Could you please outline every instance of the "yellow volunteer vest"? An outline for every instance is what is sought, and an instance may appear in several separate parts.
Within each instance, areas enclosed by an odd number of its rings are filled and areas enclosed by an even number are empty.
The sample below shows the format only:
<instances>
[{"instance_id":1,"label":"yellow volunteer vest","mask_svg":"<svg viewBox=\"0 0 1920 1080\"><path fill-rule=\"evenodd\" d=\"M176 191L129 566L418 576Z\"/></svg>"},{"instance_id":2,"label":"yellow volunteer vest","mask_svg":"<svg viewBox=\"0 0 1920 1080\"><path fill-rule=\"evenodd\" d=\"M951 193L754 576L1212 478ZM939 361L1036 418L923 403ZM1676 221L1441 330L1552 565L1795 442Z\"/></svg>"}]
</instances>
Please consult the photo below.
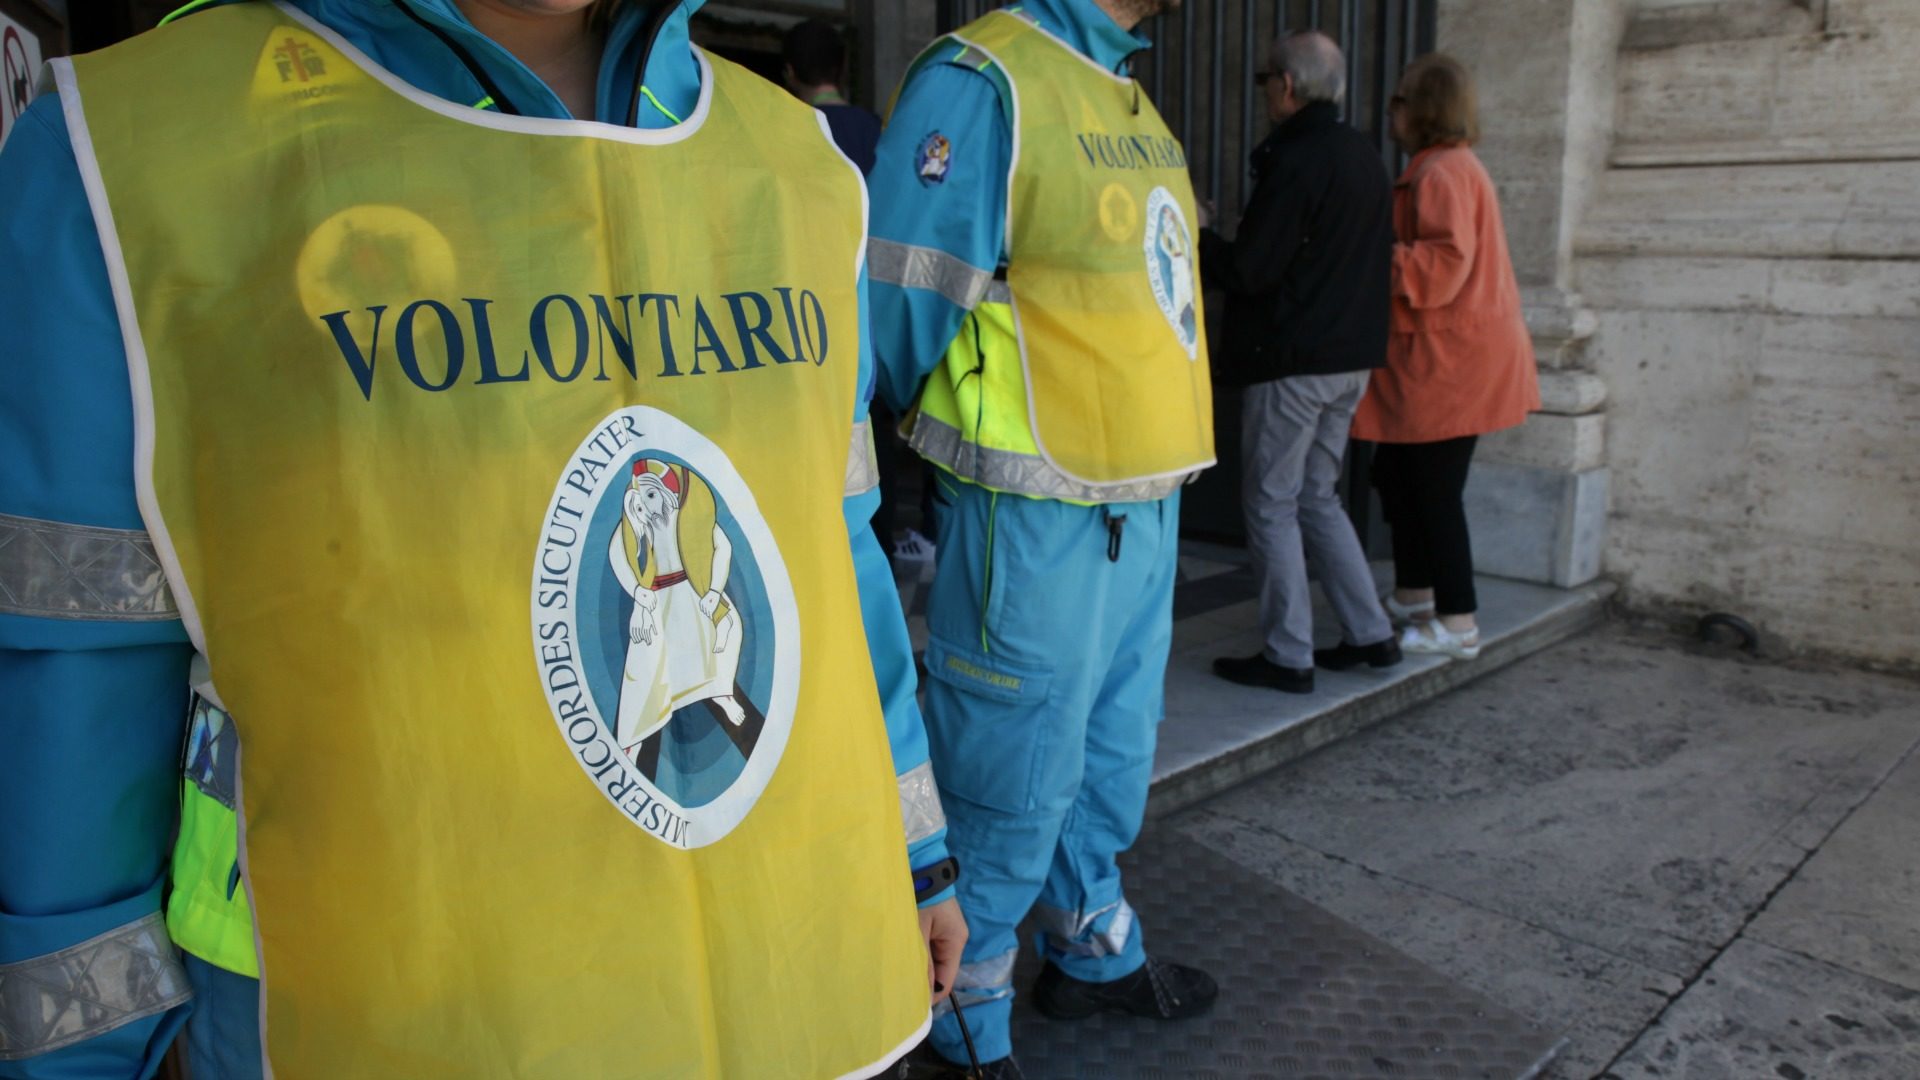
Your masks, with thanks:
<instances>
[{"instance_id":1,"label":"yellow volunteer vest","mask_svg":"<svg viewBox=\"0 0 1920 1080\"><path fill-rule=\"evenodd\" d=\"M1195 237L1188 224L1197 218L1184 152L1135 81L1103 70L1019 14L990 12L934 46L920 61L945 60L957 51L1000 70L1012 95L1013 162L1009 177L1007 297L993 292L972 313L923 393L909 439L922 455L964 478L1001 491L1086 502L1129 501L1163 497L1197 471L1214 463L1210 387Z\"/></svg>"},{"instance_id":2,"label":"yellow volunteer vest","mask_svg":"<svg viewBox=\"0 0 1920 1080\"><path fill-rule=\"evenodd\" d=\"M132 367L141 504L218 701L240 727L241 859L259 937L266 1052L276 1077L826 1077L869 1074L917 1040L927 1024L926 958L916 924L894 775L862 628L841 505L856 388L863 187L808 107L725 62L703 56L702 103L683 125L657 132L502 116L422 96L294 10L251 4L210 10L55 71L111 268Z\"/></svg>"}]
</instances>

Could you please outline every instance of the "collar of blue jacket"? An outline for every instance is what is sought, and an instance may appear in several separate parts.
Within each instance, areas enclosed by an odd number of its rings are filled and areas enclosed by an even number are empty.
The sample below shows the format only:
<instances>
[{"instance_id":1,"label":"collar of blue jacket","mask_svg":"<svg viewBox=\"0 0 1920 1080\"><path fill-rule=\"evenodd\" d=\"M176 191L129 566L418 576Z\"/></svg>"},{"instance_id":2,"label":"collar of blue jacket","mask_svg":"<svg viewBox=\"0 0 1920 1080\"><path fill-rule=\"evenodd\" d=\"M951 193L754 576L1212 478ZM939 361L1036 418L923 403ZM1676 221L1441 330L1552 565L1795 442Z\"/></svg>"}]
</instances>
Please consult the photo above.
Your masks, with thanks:
<instances>
[{"instance_id":1,"label":"collar of blue jacket","mask_svg":"<svg viewBox=\"0 0 1920 1080\"><path fill-rule=\"evenodd\" d=\"M633 96L646 26L660 2L675 6L659 33L642 82L647 92L636 113L636 126L649 129L670 126L693 112L700 92L699 69L690 47L689 20L706 0L636 0L621 4L610 28L598 78L595 120L624 125ZM291 4L337 32L411 85L461 104L491 107L487 92L455 52L401 8L396 0L287 0ZM552 90L518 59L473 27L453 0L403 0L409 10L462 47L522 114L546 118L568 118L570 114ZM204 0L181 9L172 18L183 18L229 3L265 0Z\"/></svg>"},{"instance_id":2,"label":"collar of blue jacket","mask_svg":"<svg viewBox=\"0 0 1920 1080\"><path fill-rule=\"evenodd\" d=\"M1015 6L1034 16L1041 26L1107 70L1120 72L1131 55L1151 45L1144 33L1124 30L1093 0L1025 0Z\"/></svg>"}]
</instances>

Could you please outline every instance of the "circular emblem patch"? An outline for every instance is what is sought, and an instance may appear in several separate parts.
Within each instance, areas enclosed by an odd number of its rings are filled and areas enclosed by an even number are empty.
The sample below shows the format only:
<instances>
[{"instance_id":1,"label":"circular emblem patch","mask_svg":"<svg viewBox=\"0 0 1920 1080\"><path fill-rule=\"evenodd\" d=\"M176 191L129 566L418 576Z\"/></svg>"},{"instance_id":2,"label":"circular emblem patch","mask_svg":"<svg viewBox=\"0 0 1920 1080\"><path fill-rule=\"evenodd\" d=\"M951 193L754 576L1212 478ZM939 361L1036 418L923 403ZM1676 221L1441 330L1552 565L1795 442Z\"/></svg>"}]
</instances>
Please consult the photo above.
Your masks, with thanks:
<instances>
[{"instance_id":1,"label":"circular emblem patch","mask_svg":"<svg viewBox=\"0 0 1920 1080\"><path fill-rule=\"evenodd\" d=\"M402 206L364 203L335 213L320 223L304 242L295 259L295 277L302 306L324 333L323 313L354 309L363 295L442 296L454 288L458 264L450 241L429 220Z\"/></svg>"},{"instance_id":2,"label":"circular emblem patch","mask_svg":"<svg viewBox=\"0 0 1920 1080\"><path fill-rule=\"evenodd\" d=\"M545 694L566 747L602 794L635 825L673 847L695 849L723 838L746 817L772 777L790 735L800 670L798 618L790 578L750 490L720 448L689 426L656 408L633 406L614 412L591 431L562 468L542 529L532 578L533 645Z\"/></svg>"},{"instance_id":3,"label":"circular emblem patch","mask_svg":"<svg viewBox=\"0 0 1920 1080\"><path fill-rule=\"evenodd\" d=\"M952 147L950 140L937 130L925 136L917 148L915 162L916 176L925 187L944 183L951 163Z\"/></svg>"},{"instance_id":4,"label":"circular emblem patch","mask_svg":"<svg viewBox=\"0 0 1920 1080\"><path fill-rule=\"evenodd\" d=\"M1138 205L1124 185L1115 182L1107 185L1101 192L1098 205L1100 222L1104 231L1115 240L1123 240L1133 235L1138 223Z\"/></svg>"},{"instance_id":5,"label":"circular emblem patch","mask_svg":"<svg viewBox=\"0 0 1920 1080\"><path fill-rule=\"evenodd\" d=\"M1192 237L1179 203L1165 187L1155 187L1147 198L1144 252L1147 272L1155 300L1190 360L1197 359L1198 329L1197 295L1198 291Z\"/></svg>"}]
</instances>

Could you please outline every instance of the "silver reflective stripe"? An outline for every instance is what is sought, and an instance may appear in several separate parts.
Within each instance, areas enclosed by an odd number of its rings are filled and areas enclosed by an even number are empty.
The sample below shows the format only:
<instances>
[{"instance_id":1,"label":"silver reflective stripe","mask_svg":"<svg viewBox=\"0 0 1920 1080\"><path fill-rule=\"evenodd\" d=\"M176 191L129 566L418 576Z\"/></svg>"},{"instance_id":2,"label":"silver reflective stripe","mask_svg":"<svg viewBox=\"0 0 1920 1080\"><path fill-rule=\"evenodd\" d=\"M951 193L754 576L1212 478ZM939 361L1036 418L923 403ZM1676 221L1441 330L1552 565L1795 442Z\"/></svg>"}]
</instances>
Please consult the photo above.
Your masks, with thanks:
<instances>
[{"instance_id":1,"label":"silver reflective stripe","mask_svg":"<svg viewBox=\"0 0 1920 1080\"><path fill-rule=\"evenodd\" d=\"M190 987L159 912L64 950L0 966L0 1060L14 1060L43 1054L81 1042L188 1001Z\"/></svg>"},{"instance_id":2,"label":"silver reflective stripe","mask_svg":"<svg viewBox=\"0 0 1920 1080\"><path fill-rule=\"evenodd\" d=\"M993 62L991 57L984 52L970 45L962 44L959 52L954 55L949 62L958 65L973 68L977 70L983 69Z\"/></svg>"},{"instance_id":3,"label":"silver reflective stripe","mask_svg":"<svg viewBox=\"0 0 1920 1080\"><path fill-rule=\"evenodd\" d=\"M870 422L863 420L853 426L843 490L843 497L851 497L865 493L878 485L879 477L876 454Z\"/></svg>"},{"instance_id":4,"label":"silver reflective stripe","mask_svg":"<svg viewBox=\"0 0 1920 1080\"><path fill-rule=\"evenodd\" d=\"M997 956L962 964L958 970L955 982L956 988L970 990L990 990L1010 984L1017 956L1017 949L1011 949Z\"/></svg>"},{"instance_id":5,"label":"silver reflective stripe","mask_svg":"<svg viewBox=\"0 0 1920 1080\"><path fill-rule=\"evenodd\" d=\"M167 621L181 617L147 532L102 528L0 514L0 613L48 618L105 621Z\"/></svg>"},{"instance_id":6,"label":"silver reflective stripe","mask_svg":"<svg viewBox=\"0 0 1920 1080\"><path fill-rule=\"evenodd\" d=\"M981 302L993 281L992 272L983 271L948 253L935 248L904 244L873 237L868 243L867 264L871 280L905 287L927 289L937 292L959 307L970 310Z\"/></svg>"},{"instance_id":7,"label":"silver reflective stripe","mask_svg":"<svg viewBox=\"0 0 1920 1080\"><path fill-rule=\"evenodd\" d=\"M1187 479L1186 475L1103 485L1085 483L1064 476L1040 456L985 448L965 440L961 431L922 412L915 419L909 443L916 452L962 478L1004 492L1095 503L1150 501L1162 498L1179 488Z\"/></svg>"},{"instance_id":8,"label":"silver reflective stripe","mask_svg":"<svg viewBox=\"0 0 1920 1080\"><path fill-rule=\"evenodd\" d=\"M196 693L188 730L183 770L185 775L202 793L230 810L237 809L237 768L238 746L237 730L226 712Z\"/></svg>"},{"instance_id":9,"label":"silver reflective stripe","mask_svg":"<svg viewBox=\"0 0 1920 1080\"><path fill-rule=\"evenodd\" d=\"M962 997L964 1006L994 1000L1011 994L1011 985L1018 949L1012 949L998 956L960 965L955 980L954 995ZM945 999L933 1010L936 1017L952 1011L951 1004Z\"/></svg>"},{"instance_id":10,"label":"silver reflective stripe","mask_svg":"<svg viewBox=\"0 0 1920 1080\"><path fill-rule=\"evenodd\" d=\"M996 278L990 284L983 298L983 303L1011 304L1012 298L1010 287L1007 281Z\"/></svg>"},{"instance_id":11,"label":"silver reflective stripe","mask_svg":"<svg viewBox=\"0 0 1920 1080\"><path fill-rule=\"evenodd\" d=\"M947 824L929 761L897 776L902 818L908 843L916 843L934 835L945 828Z\"/></svg>"},{"instance_id":12,"label":"silver reflective stripe","mask_svg":"<svg viewBox=\"0 0 1920 1080\"><path fill-rule=\"evenodd\" d=\"M1036 905L1032 912L1035 922L1049 936L1051 945L1060 951L1072 955L1095 957L1121 954L1131 936L1135 921L1134 911L1125 900L1121 900L1084 915L1045 905ZM1109 912L1114 914L1105 931L1094 931L1094 924Z\"/></svg>"}]
</instances>

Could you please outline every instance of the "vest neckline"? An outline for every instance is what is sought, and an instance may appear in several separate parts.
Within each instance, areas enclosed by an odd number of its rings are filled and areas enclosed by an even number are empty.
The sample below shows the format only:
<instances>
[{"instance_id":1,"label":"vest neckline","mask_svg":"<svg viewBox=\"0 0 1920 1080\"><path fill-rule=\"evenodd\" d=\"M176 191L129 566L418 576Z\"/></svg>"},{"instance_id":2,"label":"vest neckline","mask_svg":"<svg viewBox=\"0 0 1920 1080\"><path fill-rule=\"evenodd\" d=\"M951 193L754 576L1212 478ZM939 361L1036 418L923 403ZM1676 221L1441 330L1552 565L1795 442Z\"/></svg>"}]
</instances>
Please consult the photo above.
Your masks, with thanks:
<instances>
[{"instance_id":1,"label":"vest neckline","mask_svg":"<svg viewBox=\"0 0 1920 1080\"><path fill-rule=\"evenodd\" d=\"M1107 69L1032 18L1003 8L992 11L989 15L1001 15L1015 19L1067 53L1075 60L1108 79L1122 86L1134 86L1136 80L1130 75L1123 75ZM993 55L990 51L965 38L960 32L950 35L989 56Z\"/></svg>"},{"instance_id":2,"label":"vest neckline","mask_svg":"<svg viewBox=\"0 0 1920 1080\"><path fill-rule=\"evenodd\" d=\"M700 76L700 93L695 109L680 123L661 129L639 129L594 120L562 119L509 115L457 104L416 88L372 59L338 33L283 0L274 0L275 8L321 38L345 56L348 61L411 104L468 126L533 135L588 137L640 145L667 145L688 139L702 127L710 112L714 91L714 71L704 51L695 45L693 49Z\"/></svg>"}]
</instances>

